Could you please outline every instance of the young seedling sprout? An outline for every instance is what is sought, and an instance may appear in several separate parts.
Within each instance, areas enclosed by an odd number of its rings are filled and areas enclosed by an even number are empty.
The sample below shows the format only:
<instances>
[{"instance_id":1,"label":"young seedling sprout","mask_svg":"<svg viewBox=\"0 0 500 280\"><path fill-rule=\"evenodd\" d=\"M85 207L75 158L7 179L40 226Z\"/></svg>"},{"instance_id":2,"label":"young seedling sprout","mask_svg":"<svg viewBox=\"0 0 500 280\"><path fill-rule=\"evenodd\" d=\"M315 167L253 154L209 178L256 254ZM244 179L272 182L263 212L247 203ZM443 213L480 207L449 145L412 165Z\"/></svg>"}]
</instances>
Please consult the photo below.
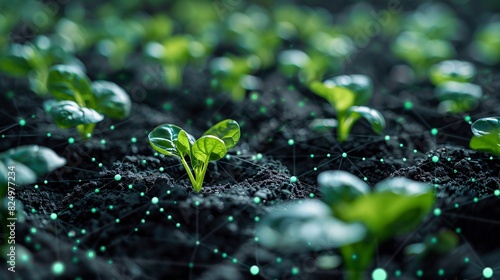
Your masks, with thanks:
<instances>
[{"instance_id":1,"label":"young seedling sprout","mask_svg":"<svg viewBox=\"0 0 500 280\"><path fill-rule=\"evenodd\" d=\"M371 126L374 132L380 134L385 127L385 119L379 111L365 106L359 106L367 103L371 97L373 89L371 79L364 75L342 75L325 80L323 83L315 81L310 84L311 91L327 100L335 109L337 116L337 138L339 142L343 142L347 139L354 124L361 118L366 119Z\"/></svg>"},{"instance_id":2,"label":"young seedling sprout","mask_svg":"<svg viewBox=\"0 0 500 280\"><path fill-rule=\"evenodd\" d=\"M483 118L477 120L472 124L471 129L474 135L472 137L469 144L470 148L476 150L485 152L500 156L500 116L495 117L491 117Z\"/></svg>"},{"instance_id":3,"label":"young seedling sprout","mask_svg":"<svg viewBox=\"0 0 500 280\"><path fill-rule=\"evenodd\" d=\"M206 174L209 162L218 160L224 157L228 151L234 147L238 142L240 137L240 128L237 122L233 120L227 119L216 124L209 129L197 140L191 135L181 128L172 124L166 124L156 127L148 136L151 146L157 151L168 156L177 157L181 162L187 173L193 188L196 192L200 192L202 188L205 175ZM191 168L186 160L186 156L190 159Z\"/></svg>"},{"instance_id":4,"label":"young seedling sprout","mask_svg":"<svg viewBox=\"0 0 500 280\"><path fill-rule=\"evenodd\" d=\"M323 202L316 200L307 200L295 205L285 205L286 211L280 210L284 205L278 205L276 210L263 220L258 229L258 233L263 245L274 248L285 248L289 250L314 250L340 247L346 273L346 280L360 280L371 263L377 244L393 236L409 232L420 223L433 206L435 201L434 189L427 184L400 177L386 179L376 184L372 192L366 183L350 173L343 171L324 171L318 177L318 183L322 193Z\"/></svg>"},{"instance_id":5,"label":"young seedling sprout","mask_svg":"<svg viewBox=\"0 0 500 280\"><path fill-rule=\"evenodd\" d=\"M438 111L445 113L445 112L456 113L467 112L474 108L478 103L482 96L482 90L480 86L470 83L449 81L441 84L436 87L435 92L436 96L441 102L438 106Z\"/></svg>"}]
</instances>

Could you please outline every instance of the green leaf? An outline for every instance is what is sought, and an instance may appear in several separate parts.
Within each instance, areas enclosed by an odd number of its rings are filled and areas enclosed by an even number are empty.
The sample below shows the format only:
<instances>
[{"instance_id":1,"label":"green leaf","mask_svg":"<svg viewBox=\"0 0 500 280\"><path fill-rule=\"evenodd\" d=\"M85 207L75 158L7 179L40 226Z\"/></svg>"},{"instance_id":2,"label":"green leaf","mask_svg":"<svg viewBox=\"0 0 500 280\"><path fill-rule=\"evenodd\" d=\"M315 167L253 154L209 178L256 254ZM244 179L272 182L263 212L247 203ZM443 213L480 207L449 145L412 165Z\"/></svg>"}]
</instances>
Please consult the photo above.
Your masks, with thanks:
<instances>
[{"instance_id":1,"label":"green leaf","mask_svg":"<svg viewBox=\"0 0 500 280\"><path fill-rule=\"evenodd\" d=\"M101 113L111 118L122 119L126 117L130 114L131 107L131 103L129 95L120 87L114 83L106 81L94 81L91 85L94 96L96 100L96 110Z\"/></svg>"},{"instance_id":2,"label":"green leaf","mask_svg":"<svg viewBox=\"0 0 500 280\"><path fill-rule=\"evenodd\" d=\"M26 77L29 72L33 70L32 60L35 55L33 47L34 46L28 45L12 44L8 52L0 57L0 71L6 74L16 77Z\"/></svg>"},{"instance_id":3,"label":"green leaf","mask_svg":"<svg viewBox=\"0 0 500 280\"><path fill-rule=\"evenodd\" d=\"M191 155L191 148L195 141L195 138L187 133L186 131L182 130L178 133L178 137L176 143L176 147L178 151L181 156L190 155Z\"/></svg>"},{"instance_id":4,"label":"green leaf","mask_svg":"<svg viewBox=\"0 0 500 280\"><path fill-rule=\"evenodd\" d=\"M370 99L373 93L373 86L371 80L368 76L364 75L341 75L325 80L323 83L329 87L338 87L347 89L351 91L355 96L354 100L352 105L363 105L367 103ZM337 101L340 98L336 98Z\"/></svg>"},{"instance_id":5,"label":"green leaf","mask_svg":"<svg viewBox=\"0 0 500 280\"><path fill-rule=\"evenodd\" d=\"M55 122L59 127L64 128L68 128L75 127L79 125L92 124L100 122L104 119L103 115L90 108L81 107L75 102L69 100L61 101L56 101L50 100L46 102L45 101L44 105L46 112L50 114L53 118Z\"/></svg>"},{"instance_id":6,"label":"green leaf","mask_svg":"<svg viewBox=\"0 0 500 280\"><path fill-rule=\"evenodd\" d=\"M360 196L368 194L370 190L369 186L365 182L348 172L344 171L324 171L318 175L318 185L322 193L322 198L328 205L333 206L341 202L350 203Z\"/></svg>"},{"instance_id":7,"label":"green leaf","mask_svg":"<svg viewBox=\"0 0 500 280\"><path fill-rule=\"evenodd\" d=\"M225 144L222 140L215 136L211 135L205 135L195 141L193 145L191 150L191 154L195 160L196 160L200 163L207 163L210 161L215 161L220 159L224 157L227 152L227 149Z\"/></svg>"},{"instance_id":8,"label":"green leaf","mask_svg":"<svg viewBox=\"0 0 500 280\"><path fill-rule=\"evenodd\" d=\"M327 205L317 200L302 200L301 203L293 202L282 203L275 206L268 216L260 223L257 229L257 235L261 241L261 244L267 247L298 251L311 250L323 250L331 248L336 248L362 240L366 234L366 228L362 225L358 223L349 224L336 219L332 216L331 211Z\"/></svg>"},{"instance_id":9,"label":"green leaf","mask_svg":"<svg viewBox=\"0 0 500 280\"><path fill-rule=\"evenodd\" d=\"M489 117L483 118L477 120L472 124L471 129L474 135L473 135L469 144L470 148L479 151L487 152L496 155L500 155L500 117Z\"/></svg>"},{"instance_id":10,"label":"green leaf","mask_svg":"<svg viewBox=\"0 0 500 280\"><path fill-rule=\"evenodd\" d=\"M468 111L474 107L482 97L482 90L480 86L474 84L450 81L449 82L445 82L436 87L435 92L438 99L443 102L440 105L440 111L448 111L454 113L458 113Z\"/></svg>"},{"instance_id":11,"label":"green leaf","mask_svg":"<svg viewBox=\"0 0 500 280\"><path fill-rule=\"evenodd\" d=\"M363 222L368 228L370 233L380 240L383 240L394 235L408 232L418 225L433 206L435 201L435 195L431 186L424 183L417 182L404 178L391 178L378 183L375 187L376 191L368 195L359 197L341 212L335 213L343 220L347 222Z\"/></svg>"},{"instance_id":12,"label":"green leaf","mask_svg":"<svg viewBox=\"0 0 500 280\"><path fill-rule=\"evenodd\" d=\"M183 129L175 125L169 124L165 124L155 128L152 132L149 133L148 138L151 146L157 151L168 156L182 157L177 147L178 138L179 134Z\"/></svg>"},{"instance_id":13,"label":"green leaf","mask_svg":"<svg viewBox=\"0 0 500 280\"><path fill-rule=\"evenodd\" d=\"M294 50L286 50L281 52L278 57L278 61L280 69L285 75L290 76L294 75L301 69L305 67L309 64L310 60L309 56L304 52L300 50L292 49Z\"/></svg>"},{"instance_id":14,"label":"green leaf","mask_svg":"<svg viewBox=\"0 0 500 280\"><path fill-rule=\"evenodd\" d=\"M347 118L352 118L354 122L361 117L367 120L370 125L375 133L380 134L385 127L385 120L382 114L377 110L364 106L354 106L348 109Z\"/></svg>"},{"instance_id":15,"label":"green leaf","mask_svg":"<svg viewBox=\"0 0 500 280\"><path fill-rule=\"evenodd\" d=\"M94 99L92 93L91 83L88 77L77 67L65 65L55 65L50 68L47 83L47 89L57 100L72 100L76 102L81 106L95 108Z\"/></svg>"},{"instance_id":16,"label":"green leaf","mask_svg":"<svg viewBox=\"0 0 500 280\"><path fill-rule=\"evenodd\" d=\"M472 80L476 74L476 70L475 66L471 63L465 61L453 60L446 60L434 65L430 68L429 75L430 79L434 85L438 85L448 81L461 82L468 82Z\"/></svg>"},{"instance_id":17,"label":"green leaf","mask_svg":"<svg viewBox=\"0 0 500 280\"><path fill-rule=\"evenodd\" d=\"M34 145L30 145L26 146L22 146L8 150L0 154L0 172L6 176L8 171L8 166L15 166L16 184L30 184L36 181L37 176L41 176L65 165L66 161L64 158L60 157L52 150L45 147ZM7 177L1 176L0 181L1 186L7 185Z\"/></svg>"},{"instance_id":18,"label":"green leaf","mask_svg":"<svg viewBox=\"0 0 500 280\"><path fill-rule=\"evenodd\" d=\"M335 109L338 116L343 116L346 112L354 103L356 99L355 93L348 89L340 87L335 86L331 84L326 84L316 81L315 81L310 84L310 90L314 93L326 99Z\"/></svg>"},{"instance_id":19,"label":"green leaf","mask_svg":"<svg viewBox=\"0 0 500 280\"><path fill-rule=\"evenodd\" d=\"M227 150L232 149L238 142L240 138L240 128L238 123L235 120L227 119L216 124L206 131L204 132L203 136L207 135L211 135L215 136L223 141L225 145Z\"/></svg>"}]
</instances>

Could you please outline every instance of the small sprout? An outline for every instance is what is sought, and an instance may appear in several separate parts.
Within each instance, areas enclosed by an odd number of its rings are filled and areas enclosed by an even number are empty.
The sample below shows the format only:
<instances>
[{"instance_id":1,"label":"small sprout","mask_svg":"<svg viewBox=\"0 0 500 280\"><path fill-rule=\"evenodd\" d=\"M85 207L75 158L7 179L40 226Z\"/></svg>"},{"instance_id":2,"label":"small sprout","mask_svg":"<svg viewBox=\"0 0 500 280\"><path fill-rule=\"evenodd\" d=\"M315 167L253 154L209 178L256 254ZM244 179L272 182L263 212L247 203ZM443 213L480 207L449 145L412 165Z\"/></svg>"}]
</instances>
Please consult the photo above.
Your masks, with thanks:
<instances>
[{"instance_id":1,"label":"small sprout","mask_svg":"<svg viewBox=\"0 0 500 280\"><path fill-rule=\"evenodd\" d=\"M449 81L441 84L436 87L435 92L436 96L441 102L438 107L438 111L443 112L460 113L469 111L476 106L478 102L481 98L483 93L481 87L477 85L469 83Z\"/></svg>"},{"instance_id":2,"label":"small sprout","mask_svg":"<svg viewBox=\"0 0 500 280\"><path fill-rule=\"evenodd\" d=\"M95 98L96 102L96 110L108 117L116 119L122 119L128 116L130 112L131 108L131 103L130 98L126 92L120 87L114 83L106 81L94 81L91 85L93 94Z\"/></svg>"},{"instance_id":3,"label":"small sprout","mask_svg":"<svg viewBox=\"0 0 500 280\"><path fill-rule=\"evenodd\" d=\"M318 82L314 82L310 84L310 89L316 94L326 99L334 107L337 114L337 138L339 142L343 142L347 139L354 124L362 117L368 121L375 133L380 134L385 127L385 120L380 112L374 109L369 108L365 106L357 106L366 104L372 96L373 89L371 80L366 75L342 75L327 80L322 83Z\"/></svg>"},{"instance_id":4,"label":"small sprout","mask_svg":"<svg viewBox=\"0 0 500 280\"><path fill-rule=\"evenodd\" d=\"M469 144L470 148L479 151L490 153L496 155L500 155L500 117L489 117L483 118L477 120L472 124L471 129L474 135L472 137Z\"/></svg>"},{"instance_id":5,"label":"small sprout","mask_svg":"<svg viewBox=\"0 0 500 280\"><path fill-rule=\"evenodd\" d=\"M98 123L104 119L103 115L90 108L80 107L76 102L68 100L60 101L49 100L44 103L45 111L50 114L53 118L56 124L61 128L70 128L81 125L86 125Z\"/></svg>"},{"instance_id":6,"label":"small sprout","mask_svg":"<svg viewBox=\"0 0 500 280\"><path fill-rule=\"evenodd\" d=\"M148 136L151 146L157 151L168 156L173 156L180 159L187 173L193 187L196 192L200 192L202 187L204 178L208 167L209 162L218 160L224 157L228 151L234 147L238 142L240 137L240 127L236 121L227 119L216 124L209 129L197 140L181 128L175 125L170 124L166 124L156 127ZM191 163L191 167L187 164L186 157L190 159Z\"/></svg>"},{"instance_id":7,"label":"small sprout","mask_svg":"<svg viewBox=\"0 0 500 280\"><path fill-rule=\"evenodd\" d=\"M287 77L291 77L297 74L301 69L305 67L309 64L310 60L309 56L304 52L300 50L292 49L294 50L286 50L281 52L278 57L278 66L281 72L287 76Z\"/></svg>"},{"instance_id":8,"label":"small sprout","mask_svg":"<svg viewBox=\"0 0 500 280\"><path fill-rule=\"evenodd\" d=\"M489 65L493 65L500 62L500 41L498 35L500 32L500 21L498 20L491 22L486 25L482 27L476 32L474 36L474 40L470 47L471 55L477 60L481 62Z\"/></svg>"},{"instance_id":9,"label":"small sprout","mask_svg":"<svg viewBox=\"0 0 500 280\"><path fill-rule=\"evenodd\" d=\"M434 65L430 69L429 78L434 85L439 85L446 82L450 81L459 82L470 82L474 78L476 74L476 70L475 66L471 63L463 61L455 60L446 60Z\"/></svg>"}]
</instances>

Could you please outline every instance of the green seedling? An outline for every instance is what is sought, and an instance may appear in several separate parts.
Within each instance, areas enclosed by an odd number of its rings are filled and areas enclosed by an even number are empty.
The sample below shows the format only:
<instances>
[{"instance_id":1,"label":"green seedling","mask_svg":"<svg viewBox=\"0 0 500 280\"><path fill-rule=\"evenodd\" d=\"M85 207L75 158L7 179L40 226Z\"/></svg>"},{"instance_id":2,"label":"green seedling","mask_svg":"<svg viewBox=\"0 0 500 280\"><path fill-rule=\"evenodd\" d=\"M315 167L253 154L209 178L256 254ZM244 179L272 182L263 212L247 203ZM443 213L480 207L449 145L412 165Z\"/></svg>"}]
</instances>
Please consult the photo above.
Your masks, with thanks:
<instances>
[{"instance_id":1,"label":"green seedling","mask_svg":"<svg viewBox=\"0 0 500 280\"><path fill-rule=\"evenodd\" d=\"M476 32L474 36L474 40L470 47L471 55L477 60L483 63L491 65L497 64L500 60L500 37L497 35L500 34L500 21L497 20L487 24L481 28Z\"/></svg>"},{"instance_id":2,"label":"green seedling","mask_svg":"<svg viewBox=\"0 0 500 280\"><path fill-rule=\"evenodd\" d=\"M47 83L47 88L55 100L50 100L45 103L45 111L51 115L58 126L62 128L67 128L76 127L83 138L88 138L92 134L95 124L103 120L104 116L116 119L123 119L129 115L131 108L131 102L127 93L120 87L112 82L104 81L97 81L91 82L84 72L77 68L72 66L62 65L57 65L50 68Z\"/></svg>"},{"instance_id":3,"label":"green seedling","mask_svg":"<svg viewBox=\"0 0 500 280\"><path fill-rule=\"evenodd\" d=\"M335 109L337 116L337 138L339 142L343 142L347 139L354 124L361 118L366 119L371 126L374 132L380 134L385 127L385 119L379 111L365 106L359 106L367 103L371 97L373 89L371 80L366 75L342 75L325 80L323 83L315 81L310 84L311 91L327 100Z\"/></svg>"},{"instance_id":4,"label":"green seedling","mask_svg":"<svg viewBox=\"0 0 500 280\"><path fill-rule=\"evenodd\" d=\"M403 28L409 31L415 32L423 34L430 39L438 39L443 40L458 39L460 35L459 28L462 23L460 21L449 7L441 3L428 3L420 6L412 13L407 16Z\"/></svg>"},{"instance_id":5,"label":"green seedling","mask_svg":"<svg viewBox=\"0 0 500 280\"><path fill-rule=\"evenodd\" d=\"M267 247L298 251L303 250L327 250L333 248L339 248L343 258L346 280L359 280L363 278L365 272L372 262L377 244L396 235L407 233L416 227L423 219L433 206L435 201L434 189L427 184L413 181L405 178L390 178L376 184L373 191L366 183L350 173L343 171L325 171L318 176L318 183L322 193L322 201L316 200L304 200L295 205L285 204L280 204L262 222L257 229L257 233L263 245Z\"/></svg>"},{"instance_id":6,"label":"green seedling","mask_svg":"<svg viewBox=\"0 0 500 280\"><path fill-rule=\"evenodd\" d=\"M482 96L482 90L480 86L470 83L449 81L440 84L436 87L435 92L436 96L441 102L438 107L438 110L441 112L460 113L469 111L475 107L478 103Z\"/></svg>"},{"instance_id":7,"label":"green seedling","mask_svg":"<svg viewBox=\"0 0 500 280\"><path fill-rule=\"evenodd\" d=\"M233 120L227 119L216 124L209 129L197 140L180 127L170 124L166 124L156 127L148 136L150 144L159 153L178 158L184 167L187 173L193 188L196 192L200 192L202 188L204 179L209 163L209 162L216 161L224 157L228 151L234 147L238 142L240 137L240 128L237 122ZM190 159L191 168L186 160L186 157Z\"/></svg>"},{"instance_id":8,"label":"green seedling","mask_svg":"<svg viewBox=\"0 0 500 280\"><path fill-rule=\"evenodd\" d=\"M415 32L405 31L398 36L392 46L392 50L395 54L395 55L404 60L413 68L416 73L418 78L421 79L425 77L430 66L440 61L449 59L455 55L455 50L452 44L448 41L436 39L429 39L423 34Z\"/></svg>"},{"instance_id":9,"label":"green seedling","mask_svg":"<svg viewBox=\"0 0 500 280\"><path fill-rule=\"evenodd\" d=\"M470 148L475 150L489 153L500 156L500 117L488 117L479 119L474 122L471 127L473 134L469 144Z\"/></svg>"},{"instance_id":10,"label":"green seedling","mask_svg":"<svg viewBox=\"0 0 500 280\"><path fill-rule=\"evenodd\" d=\"M64 158L60 157L52 150L48 148L34 145L29 145L10 149L0 154L0 217L4 222L8 217L12 217L17 213L23 213L18 209L22 204L14 199L17 196L16 191L18 185L25 185L35 183L37 178L65 165L66 161ZM5 239L10 231L3 227L2 244L7 244Z\"/></svg>"},{"instance_id":11,"label":"green seedling","mask_svg":"<svg viewBox=\"0 0 500 280\"><path fill-rule=\"evenodd\" d=\"M451 81L458 82L469 82L473 80L476 74L476 70L475 66L471 63L463 61L455 60L446 60L434 65L430 69L429 74L429 78L431 82L435 85L439 85L443 83Z\"/></svg>"},{"instance_id":12,"label":"green seedling","mask_svg":"<svg viewBox=\"0 0 500 280\"><path fill-rule=\"evenodd\" d=\"M212 60L209 66L213 76L212 85L214 88L229 93L233 101L240 102L244 100L247 91L256 91L261 89L261 83L260 78L250 75L252 73L258 70L260 66L260 59L254 55L247 57L237 57L233 56L219 57Z\"/></svg>"}]
</instances>

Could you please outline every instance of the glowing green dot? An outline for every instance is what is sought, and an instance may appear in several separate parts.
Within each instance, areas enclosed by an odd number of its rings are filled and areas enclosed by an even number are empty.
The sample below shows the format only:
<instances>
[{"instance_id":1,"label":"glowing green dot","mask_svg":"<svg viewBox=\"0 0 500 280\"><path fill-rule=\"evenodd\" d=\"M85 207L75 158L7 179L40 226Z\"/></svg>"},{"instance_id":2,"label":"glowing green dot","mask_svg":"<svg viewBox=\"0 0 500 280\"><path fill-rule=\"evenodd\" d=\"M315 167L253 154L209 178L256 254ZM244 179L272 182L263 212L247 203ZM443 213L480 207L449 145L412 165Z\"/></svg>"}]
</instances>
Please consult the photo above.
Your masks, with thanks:
<instances>
[{"instance_id":1,"label":"glowing green dot","mask_svg":"<svg viewBox=\"0 0 500 280\"><path fill-rule=\"evenodd\" d=\"M495 196L500 196L500 190L495 190L494 193Z\"/></svg>"},{"instance_id":2,"label":"glowing green dot","mask_svg":"<svg viewBox=\"0 0 500 280\"><path fill-rule=\"evenodd\" d=\"M76 140L72 137L70 137L69 139L68 137L68 142L69 144L73 144L75 141Z\"/></svg>"},{"instance_id":3,"label":"glowing green dot","mask_svg":"<svg viewBox=\"0 0 500 280\"><path fill-rule=\"evenodd\" d=\"M259 204L261 201L260 197L254 197L253 201L255 204Z\"/></svg>"},{"instance_id":4,"label":"glowing green dot","mask_svg":"<svg viewBox=\"0 0 500 280\"><path fill-rule=\"evenodd\" d=\"M299 179L295 176L291 176L290 178L290 182L292 183L296 183L298 180Z\"/></svg>"},{"instance_id":5,"label":"glowing green dot","mask_svg":"<svg viewBox=\"0 0 500 280\"><path fill-rule=\"evenodd\" d=\"M116 181L120 181L122 177L120 174L116 174L114 177L114 178Z\"/></svg>"},{"instance_id":6,"label":"glowing green dot","mask_svg":"<svg viewBox=\"0 0 500 280\"><path fill-rule=\"evenodd\" d=\"M179 228L180 228L180 223L176 223L176 227Z\"/></svg>"},{"instance_id":7,"label":"glowing green dot","mask_svg":"<svg viewBox=\"0 0 500 280\"><path fill-rule=\"evenodd\" d=\"M407 110L409 110L413 108L413 106L412 102L408 101L407 100L404 104L404 108Z\"/></svg>"},{"instance_id":8,"label":"glowing green dot","mask_svg":"<svg viewBox=\"0 0 500 280\"><path fill-rule=\"evenodd\" d=\"M443 276L445 272L444 271L443 269L439 269L438 271L438 275L441 276Z\"/></svg>"},{"instance_id":9,"label":"glowing green dot","mask_svg":"<svg viewBox=\"0 0 500 280\"><path fill-rule=\"evenodd\" d=\"M294 140L293 139L289 139L288 141L288 145L292 146L293 144L294 146Z\"/></svg>"},{"instance_id":10,"label":"glowing green dot","mask_svg":"<svg viewBox=\"0 0 500 280\"><path fill-rule=\"evenodd\" d=\"M382 162L383 164L384 160L383 157L382 159L381 157L380 162Z\"/></svg>"},{"instance_id":11,"label":"glowing green dot","mask_svg":"<svg viewBox=\"0 0 500 280\"><path fill-rule=\"evenodd\" d=\"M52 270L53 274L57 275L61 275L64 272L65 268L64 264L60 262L55 262L52 266Z\"/></svg>"},{"instance_id":12,"label":"glowing green dot","mask_svg":"<svg viewBox=\"0 0 500 280\"><path fill-rule=\"evenodd\" d=\"M367 159L364 157L363 156L362 161L365 161Z\"/></svg>"},{"instance_id":13,"label":"glowing green dot","mask_svg":"<svg viewBox=\"0 0 500 280\"><path fill-rule=\"evenodd\" d=\"M372 279L375 280L385 280L387 278L387 274L385 270L381 268L376 268L372 273Z\"/></svg>"},{"instance_id":14,"label":"glowing green dot","mask_svg":"<svg viewBox=\"0 0 500 280\"><path fill-rule=\"evenodd\" d=\"M384 138L385 141L388 141L392 138L388 135L386 135Z\"/></svg>"},{"instance_id":15,"label":"glowing green dot","mask_svg":"<svg viewBox=\"0 0 500 280\"><path fill-rule=\"evenodd\" d=\"M95 257L95 253L93 251L89 251L87 254L88 258L94 258Z\"/></svg>"},{"instance_id":16,"label":"glowing green dot","mask_svg":"<svg viewBox=\"0 0 500 280\"><path fill-rule=\"evenodd\" d=\"M279 257L277 257L276 261L277 263L281 263L282 261L283 260Z\"/></svg>"},{"instance_id":17,"label":"glowing green dot","mask_svg":"<svg viewBox=\"0 0 500 280\"><path fill-rule=\"evenodd\" d=\"M37 189L40 187L38 185L34 185L34 188Z\"/></svg>"},{"instance_id":18,"label":"glowing green dot","mask_svg":"<svg viewBox=\"0 0 500 280\"><path fill-rule=\"evenodd\" d=\"M100 246L100 250L101 252L105 252L106 251L106 247L104 246Z\"/></svg>"},{"instance_id":19,"label":"glowing green dot","mask_svg":"<svg viewBox=\"0 0 500 280\"><path fill-rule=\"evenodd\" d=\"M415 154L418 152L415 148L413 151L414 155Z\"/></svg>"},{"instance_id":20,"label":"glowing green dot","mask_svg":"<svg viewBox=\"0 0 500 280\"><path fill-rule=\"evenodd\" d=\"M439 157L437 156L433 156L432 159L433 162L436 163L439 161Z\"/></svg>"},{"instance_id":21,"label":"glowing green dot","mask_svg":"<svg viewBox=\"0 0 500 280\"><path fill-rule=\"evenodd\" d=\"M309 196L310 198L314 198L315 197L314 193L310 193Z\"/></svg>"},{"instance_id":22,"label":"glowing green dot","mask_svg":"<svg viewBox=\"0 0 500 280\"><path fill-rule=\"evenodd\" d=\"M132 143L136 143L137 142L137 138L136 137L132 137L131 140Z\"/></svg>"},{"instance_id":23,"label":"glowing green dot","mask_svg":"<svg viewBox=\"0 0 500 280\"><path fill-rule=\"evenodd\" d=\"M26 121L24 119L20 119L22 120L19 120L19 125L21 126L25 126L26 125Z\"/></svg>"},{"instance_id":24,"label":"glowing green dot","mask_svg":"<svg viewBox=\"0 0 500 280\"><path fill-rule=\"evenodd\" d=\"M100 162L98 165L99 168L102 168L103 166L102 162L101 164Z\"/></svg>"},{"instance_id":25,"label":"glowing green dot","mask_svg":"<svg viewBox=\"0 0 500 280\"><path fill-rule=\"evenodd\" d=\"M157 197L153 197L151 201L153 205L154 204L156 204L160 201L159 200Z\"/></svg>"},{"instance_id":26,"label":"glowing green dot","mask_svg":"<svg viewBox=\"0 0 500 280\"><path fill-rule=\"evenodd\" d=\"M367 179L369 178L365 177L363 179L365 182L369 180Z\"/></svg>"},{"instance_id":27,"label":"glowing green dot","mask_svg":"<svg viewBox=\"0 0 500 280\"><path fill-rule=\"evenodd\" d=\"M110 127L110 130L114 130L115 128L114 124L113 126L112 124Z\"/></svg>"},{"instance_id":28,"label":"glowing green dot","mask_svg":"<svg viewBox=\"0 0 500 280\"><path fill-rule=\"evenodd\" d=\"M461 228L456 228L456 230L455 230L457 234L460 234L461 232Z\"/></svg>"},{"instance_id":29,"label":"glowing green dot","mask_svg":"<svg viewBox=\"0 0 500 280\"><path fill-rule=\"evenodd\" d=\"M48 134L47 132L47 137L51 137L52 134L49 132Z\"/></svg>"},{"instance_id":30,"label":"glowing green dot","mask_svg":"<svg viewBox=\"0 0 500 280\"><path fill-rule=\"evenodd\" d=\"M417 277L422 277L423 276L423 272L420 268L419 271L418 269L416 273Z\"/></svg>"},{"instance_id":31,"label":"glowing green dot","mask_svg":"<svg viewBox=\"0 0 500 280\"><path fill-rule=\"evenodd\" d=\"M467 256L465 259L464 257L464 262L468 263L469 262L469 258Z\"/></svg>"},{"instance_id":32,"label":"glowing green dot","mask_svg":"<svg viewBox=\"0 0 500 280\"><path fill-rule=\"evenodd\" d=\"M235 264L239 261L235 258L233 258L232 262Z\"/></svg>"},{"instance_id":33,"label":"glowing green dot","mask_svg":"<svg viewBox=\"0 0 500 280\"><path fill-rule=\"evenodd\" d=\"M259 240L259 237L255 236L257 237L254 237L254 241L257 242L259 242L260 238Z\"/></svg>"},{"instance_id":34,"label":"glowing green dot","mask_svg":"<svg viewBox=\"0 0 500 280\"><path fill-rule=\"evenodd\" d=\"M434 128L432 128L431 131L431 135L436 136L438 133L438 129Z\"/></svg>"},{"instance_id":35,"label":"glowing green dot","mask_svg":"<svg viewBox=\"0 0 500 280\"><path fill-rule=\"evenodd\" d=\"M164 167L160 167L159 170L160 172L164 172Z\"/></svg>"},{"instance_id":36,"label":"glowing green dot","mask_svg":"<svg viewBox=\"0 0 500 280\"><path fill-rule=\"evenodd\" d=\"M314 158L314 154L310 154L310 158Z\"/></svg>"},{"instance_id":37,"label":"glowing green dot","mask_svg":"<svg viewBox=\"0 0 500 280\"><path fill-rule=\"evenodd\" d=\"M488 279L492 277L493 275L493 270L489 267L485 267L483 270L483 276Z\"/></svg>"},{"instance_id":38,"label":"glowing green dot","mask_svg":"<svg viewBox=\"0 0 500 280\"><path fill-rule=\"evenodd\" d=\"M464 117L464 119L466 122L470 122L471 121L471 117L467 115L467 116Z\"/></svg>"},{"instance_id":39,"label":"glowing green dot","mask_svg":"<svg viewBox=\"0 0 500 280\"><path fill-rule=\"evenodd\" d=\"M251 94L251 100L254 101L258 100L259 97L258 93L255 92Z\"/></svg>"},{"instance_id":40,"label":"glowing green dot","mask_svg":"<svg viewBox=\"0 0 500 280\"><path fill-rule=\"evenodd\" d=\"M400 277L402 274L400 270L396 270L394 274L395 274L396 277Z\"/></svg>"},{"instance_id":41,"label":"glowing green dot","mask_svg":"<svg viewBox=\"0 0 500 280\"><path fill-rule=\"evenodd\" d=\"M259 222L260 221L260 217L258 216L257 215L254 219L255 222Z\"/></svg>"},{"instance_id":42,"label":"glowing green dot","mask_svg":"<svg viewBox=\"0 0 500 280\"><path fill-rule=\"evenodd\" d=\"M342 157L345 158L347 157L347 153L343 152L345 153L342 153Z\"/></svg>"},{"instance_id":43,"label":"glowing green dot","mask_svg":"<svg viewBox=\"0 0 500 280\"><path fill-rule=\"evenodd\" d=\"M170 216L169 214L167 217L168 220L171 220L172 218L171 214Z\"/></svg>"},{"instance_id":44,"label":"glowing green dot","mask_svg":"<svg viewBox=\"0 0 500 280\"><path fill-rule=\"evenodd\" d=\"M208 107L212 106L214 102L213 98L207 98L205 102Z\"/></svg>"},{"instance_id":45,"label":"glowing green dot","mask_svg":"<svg viewBox=\"0 0 500 280\"><path fill-rule=\"evenodd\" d=\"M231 222L235 219L231 216L229 216L227 220L229 221L227 222Z\"/></svg>"},{"instance_id":46,"label":"glowing green dot","mask_svg":"<svg viewBox=\"0 0 500 280\"><path fill-rule=\"evenodd\" d=\"M256 159L259 161L263 159L263 155L260 153L259 152L256 156Z\"/></svg>"},{"instance_id":47,"label":"glowing green dot","mask_svg":"<svg viewBox=\"0 0 500 280\"><path fill-rule=\"evenodd\" d=\"M118 217L116 220L115 218L115 223L120 223L120 219Z\"/></svg>"},{"instance_id":48,"label":"glowing green dot","mask_svg":"<svg viewBox=\"0 0 500 280\"><path fill-rule=\"evenodd\" d=\"M478 198L476 196L473 200L474 203L477 203L478 202Z\"/></svg>"},{"instance_id":49,"label":"glowing green dot","mask_svg":"<svg viewBox=\"0 0 500 280\"><path fill-rule=\"evenodd\" d=\"M250 271L250 272L252 275L256 275L258 274L260 270L258 266L255 265L251 266Z\"/></svg>"},{"instance_id":50,"label":"glowing green dot","mask_svg":"<svg viewBox=\"0 0 500 280\"><path fill-rule=\"evenodd\" d=\"M403 158L402 161L405 162L408 160L405 158Z\"/></svg>"},{"instance_id":51,"label":"glowing green dot","mask_svg":"<svg viewBox=\"0 0 500 280\"><path fill-rule=\"evenodd\" d=\"M97 209L95 208L91 208L91 212L94 213L98 212L97 211Z\"/></svg>"},{"instance_id":52,"label":"glowing green dot","mask_svg":"<svg viewBox=\"0 0 500 280\"><path fill-rule=\"evenodd\" d=\"M299 268L295 267L294 266L291 270L292 275L298 275L300 271L299 272Z\"/></svg>"},{"instance_id":53,"label":"glowing green dot","mask_svg":"<svg viewBox=\"0 0 500 280\"><path fill-rule=\"evenodd\" d=\"M218 249L217 248L212 251L216 254L218 253Z\"/></svg>"},{"instance_id":54,"label":"glowing green dot","mask_svg":"<svg viewBox=\"0 0 500 280\"><path fill-rule=\"evenodd\" d=\"M226 258L227 257L227 253L223 253L221 254L222 258Z\"/></svg>"},{"instance_id":55,"label":"glowing green dot","mask_svg":"<svg viewBox=\"0 0 500 280\"><path fill-rule=\"evenodd\" d=\"M436 216L440 216L442 212L440 208L435 208L434 211L434 215Z\"/></svg>"},{"instance_id":56,"label":"glowing green dot","mask_svg":"<svg viewBox=\"0 0 500 280\"><path fill-rule=\"evenodd\" d=\"M56 220L57 218L57 214L56 213L52 213L50 216L51 220Z\"/></svg>"}]
</instances>

